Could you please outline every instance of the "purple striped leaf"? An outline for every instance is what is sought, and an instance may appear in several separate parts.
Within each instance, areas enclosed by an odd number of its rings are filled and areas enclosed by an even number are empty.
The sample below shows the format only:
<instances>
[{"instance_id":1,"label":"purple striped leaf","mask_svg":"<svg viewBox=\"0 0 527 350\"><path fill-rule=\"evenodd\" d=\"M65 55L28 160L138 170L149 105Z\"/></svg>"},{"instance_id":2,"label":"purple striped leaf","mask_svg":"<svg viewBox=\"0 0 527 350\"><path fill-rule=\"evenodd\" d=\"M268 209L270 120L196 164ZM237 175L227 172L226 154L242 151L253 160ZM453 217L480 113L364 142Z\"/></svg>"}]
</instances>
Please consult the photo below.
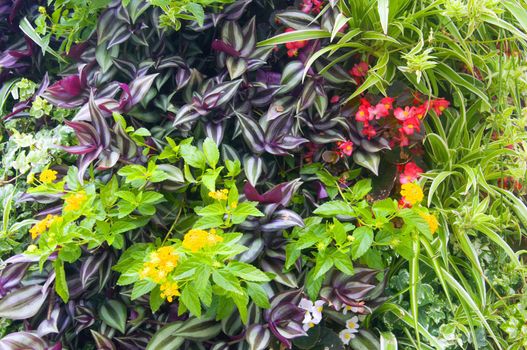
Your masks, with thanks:
<instances>
[{"instance_id":1,"label":"purple striped leaf","mask_svg":"<svg viewBox=\"0 0 527 350\"><path fill-rule=\"evenodd\" d=\"M263 225L259 228L264 232L272 232L281 231L296 226L300 227L304 227L304 223L301 216L294 212L286 209L282 209L274 213L270 222Z\"/></svg>"},{"instance_id":2,"label":"purple striped leaf","mask_svg":"<svg viewBox=\"0 0 527 350\"><path fill-rule=\"evenodd\" d=\"M37 314L46 299L48 294L47 290L43 291L42 285L32 285L30 286L26 286L13 290L2 298L0 301L0 317L16 320L23 320L32 317Z\"/></svg>"},{"instance_id":3,"label":"purple striped leaf","mask_svg":"<svg viewBox=\"0 0 527 350\"><path fill-rule=\"evenodd\" d=\"M18 263L10 264L6 265L4 269L0 273L0 297L4 297L9 291L19 285L20 282L24 276L30 264L27 262L23 263Z\"/></svg>"},{"instance_id":4,"label":"purple striped leaf","mask_svg":"<svg viewBox=\"0 0 527 350\"><path fill-rule=\"evenodd\" d=\"M267 349L271 339L271 333L268 328L264 328L262 325L256 324L249 326L245 334L245 339L249 346L249 350L262 350Z\"/></svg>"},{"instance_id":5,"label":"purple striped leaf","mask_svg":"<svg viewBox=\"0 0 527 350\"><path fill-rule=\"evenodd\" d=\"M90 331L95 342L95 344L97 348L97 350L116 350L116 348L113 342L105 335L93 330L90 330Z\"/></svg>"},{"instance_id":6,"label":"purple striped leaf","mask_svg":"<svg viewBox=\"0 0 527 350\"><path fill-rule=\"evenodd\" d=\"M311 15L303 12L299 10L290 9L290 10L283 11L276 14L275 18L285 25L294 29L298 30L312 28L310 29L319 28L317 20Z\"/></svg>"},{"instance_id":7,"label":"purple striped leaf","mask_svg":"<svg viewBox=\"0 0 527 350\"><path fill-rule=\"evenodd\" d=\"M9 334L0 340L0 350L26 350L47 350L47 344L43 339L33 332L27 332L23 331Z\"/></svg>"},{"instance_id":8,"label":"purple striped leaf","mask_svg":"<svg viewBox=\"0 0 527 350\"><path fill-rule=\"evenodd\" d=\"M240 124L243 136L247 144L251 149L255 153L260 153L264 150L265 144L265 140L264 133L260 125L253 120L249 117L239 113L236 113L236 115Z\"/></svg>"},{"instance_id":9,"label":"purple striped leaf","mask_svg":"<svg viewBox=\"0 0 527 350\"><path fill-rule=\"evenodd\" d=\"M250 156L245 156L243 163L243 168L247 179L252 186L256 186L261 175L263 170L264 163L262 157Z\"/></svg>"}]
</instances>

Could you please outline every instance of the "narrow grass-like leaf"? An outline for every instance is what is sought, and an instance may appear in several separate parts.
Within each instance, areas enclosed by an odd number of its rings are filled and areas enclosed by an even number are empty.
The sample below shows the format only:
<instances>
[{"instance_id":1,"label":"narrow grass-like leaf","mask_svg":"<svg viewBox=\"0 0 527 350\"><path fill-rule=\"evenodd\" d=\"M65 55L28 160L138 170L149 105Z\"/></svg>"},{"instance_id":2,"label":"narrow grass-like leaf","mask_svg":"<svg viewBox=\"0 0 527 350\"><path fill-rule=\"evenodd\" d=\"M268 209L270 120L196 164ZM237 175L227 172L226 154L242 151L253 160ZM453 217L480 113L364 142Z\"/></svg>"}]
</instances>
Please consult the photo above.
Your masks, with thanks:
<instances>
[{"instance_id":1,"label":"narrow grass-like leaf","mask_svg":"<svg viewBox=\"0 0 527 350\"><path fill-rule=\"evenodd\" d=\"M262 41L257 44L258 47L265 46L283 44L290 42L306 40L320 39L332 37L328 31L316 29L308 29L306 30L299 30L292 32L283 33L271 38Z\"/></svg>"}]
</instances>

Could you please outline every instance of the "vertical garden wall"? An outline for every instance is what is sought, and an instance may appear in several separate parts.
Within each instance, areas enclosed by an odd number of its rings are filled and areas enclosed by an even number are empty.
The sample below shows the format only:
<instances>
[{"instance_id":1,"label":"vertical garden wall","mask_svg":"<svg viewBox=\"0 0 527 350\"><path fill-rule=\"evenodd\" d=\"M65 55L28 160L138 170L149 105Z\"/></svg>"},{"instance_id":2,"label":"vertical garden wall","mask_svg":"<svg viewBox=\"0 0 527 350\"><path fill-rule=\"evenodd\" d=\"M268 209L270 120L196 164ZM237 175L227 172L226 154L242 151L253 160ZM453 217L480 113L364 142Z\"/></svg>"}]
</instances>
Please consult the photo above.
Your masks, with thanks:
<instances>
[{"instance_id":1,"label":"vertical garden wall","mask_svg":"<svg viewBox=\"0 0 527 350\"><path fill-rule=\"evenodd\" d=\"M522 0L294 0L95 0L0 0L0 317L0 350L128 350L435 349L521 350L527 348L526 241L527 109L527 3Z\"/></svg>"}]
</instances>

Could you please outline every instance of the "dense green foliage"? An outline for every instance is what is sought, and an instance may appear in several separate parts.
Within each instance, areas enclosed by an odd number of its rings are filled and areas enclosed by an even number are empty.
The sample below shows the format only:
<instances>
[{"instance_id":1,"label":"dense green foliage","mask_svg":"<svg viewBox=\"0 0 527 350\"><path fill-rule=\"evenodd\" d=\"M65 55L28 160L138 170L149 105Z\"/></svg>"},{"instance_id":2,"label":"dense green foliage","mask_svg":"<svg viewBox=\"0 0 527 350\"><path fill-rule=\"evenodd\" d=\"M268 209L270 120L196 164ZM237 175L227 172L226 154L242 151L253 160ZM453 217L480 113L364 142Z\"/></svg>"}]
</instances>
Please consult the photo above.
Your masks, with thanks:
<instances>
[{"instance_id":1,"label":"dense green foliage","mask_svg":"<svg viewBox=\"0 0 527 350\"><path fill-rule=\"evenodd\" d=\"M527 57L527 3L521 0L392 0L239 0L159 1L0 0L0 349L215 349L488 349L519 350L527 347L527 205Z\"/></svg>"}]
</instances>

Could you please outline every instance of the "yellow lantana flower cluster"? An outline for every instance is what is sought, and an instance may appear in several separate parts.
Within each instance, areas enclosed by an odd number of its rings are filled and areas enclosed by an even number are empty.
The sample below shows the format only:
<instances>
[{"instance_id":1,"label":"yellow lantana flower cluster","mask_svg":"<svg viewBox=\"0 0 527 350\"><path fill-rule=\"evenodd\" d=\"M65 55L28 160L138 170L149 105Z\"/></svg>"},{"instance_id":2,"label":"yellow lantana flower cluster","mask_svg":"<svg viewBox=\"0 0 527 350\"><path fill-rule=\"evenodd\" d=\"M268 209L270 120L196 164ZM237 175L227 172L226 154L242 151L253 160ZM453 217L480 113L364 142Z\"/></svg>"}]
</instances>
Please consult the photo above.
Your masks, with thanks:
<instances>
[{"instance_id":1,"label":"yellow lantana flower cluster","mask_svg":"<svg viewBox=\"0 0 527 350\"><path fill-rule=\"evenodd\" d=\"M163 298L166 298L168 302L172 302L174 297L180 296L179 287L177 283L178 282L166 281L165 283L161 284L160 288L161 292L160 296Z\"/></svg>"},{"instance_id":2,"label":"yellow lantana flower cluster","mask_svg":"<svg viewBox=\"0 0 527 350\"><path fill-rule=\"evenodd\" d=\"M439 226L439 223L436 217L432 214L430 214L422 212L420 215L428 224L431 232L432 234L436 232Z\"/></svg>"},{"instance_id":3,"label":"yellow lantana flower cluster","mask_svg":"<svg viewBox=\"0 0 527 350\"><path fill-rule=\"evenodd\" d=\"M177 265L179 259L179 255L175 251L175 249L171 246L165 246L159 248L153 252L149 255L149 260L143 264L143 268L139 273L140 279L149 279L158 284L164 283L168 275Z\"/></svg>"},{"instance_id":4,"label":"yellow lantana flower cluster","mask_svg":"<svg viewBox=\"0 0 527 350\"><path fill-rule=\"evenodd\" d=\"M212 191L208 193L209 197L210 197L217 200L227 200L229 191L227 190L229 189L221 189L223 190L218 190L214 192L212 192Z\"/></svg>"},{"instance_id":5,"label":"yellow lantana flower cluster","mask_svg":"<svg viewBox=\"0 0 527 350\"><path fill-rule=\"evenodd\" d=\"M55 223L59 223L58 224L62 223L63 219L62 217L55 215L48 214L46 217L34 225L29 231L31 235L32 239L35 239L48 229Z\"/></svg>"},{"instance_id":6,"label":"yellow lantana flower cluster","mask_svg":"<svg viewBox=\"0 0 527 350\"><path fill-rule=\"evenodd\" d=\"M192 229L185 234L182 244L183 247L192 251L192 252L196 252L204 247L208 247L213 246L218 243L223 241L223 237L216 234L216 230L212 229L208 231L196 229Z\"/></svg>"},{"instance_id":7,"label":"yellow lantana flower cluster","mask_svg":"<svg viewBox=\"0 0 527 350\"><path fill-rule=\"evenodd\" d=\"M422 201L424 196L423 192L421 188L418 184L414 183L406 183L401 186L401 194L404 198L405 201L411 205L414 205Z\"/></svg>"},{"instance_id":8,"label":"yellow lantana flower cluster","mask_svg":"<svg viewBox=\"0 0 527 350\"><path fill-rule=\"evenodd\" d=\"M66 212L79 210L84 203L85 203L88 198L85 192L81 191L76 193L65 198L65 202L66 206L64 207L64 211L67 211Z\"/></svg>"},{"instance_id":9,"label":"yellow lantana flower cluster","mask_svg":"<svg viewBox=\"0 0 527 350\"><path fill-rule=\"evenodd\" d=\"M47 184L51 183L57 179L57 171L46 169L41 172L39 176L39 180L43 183Z\"/></svg>"}]
</instances>

